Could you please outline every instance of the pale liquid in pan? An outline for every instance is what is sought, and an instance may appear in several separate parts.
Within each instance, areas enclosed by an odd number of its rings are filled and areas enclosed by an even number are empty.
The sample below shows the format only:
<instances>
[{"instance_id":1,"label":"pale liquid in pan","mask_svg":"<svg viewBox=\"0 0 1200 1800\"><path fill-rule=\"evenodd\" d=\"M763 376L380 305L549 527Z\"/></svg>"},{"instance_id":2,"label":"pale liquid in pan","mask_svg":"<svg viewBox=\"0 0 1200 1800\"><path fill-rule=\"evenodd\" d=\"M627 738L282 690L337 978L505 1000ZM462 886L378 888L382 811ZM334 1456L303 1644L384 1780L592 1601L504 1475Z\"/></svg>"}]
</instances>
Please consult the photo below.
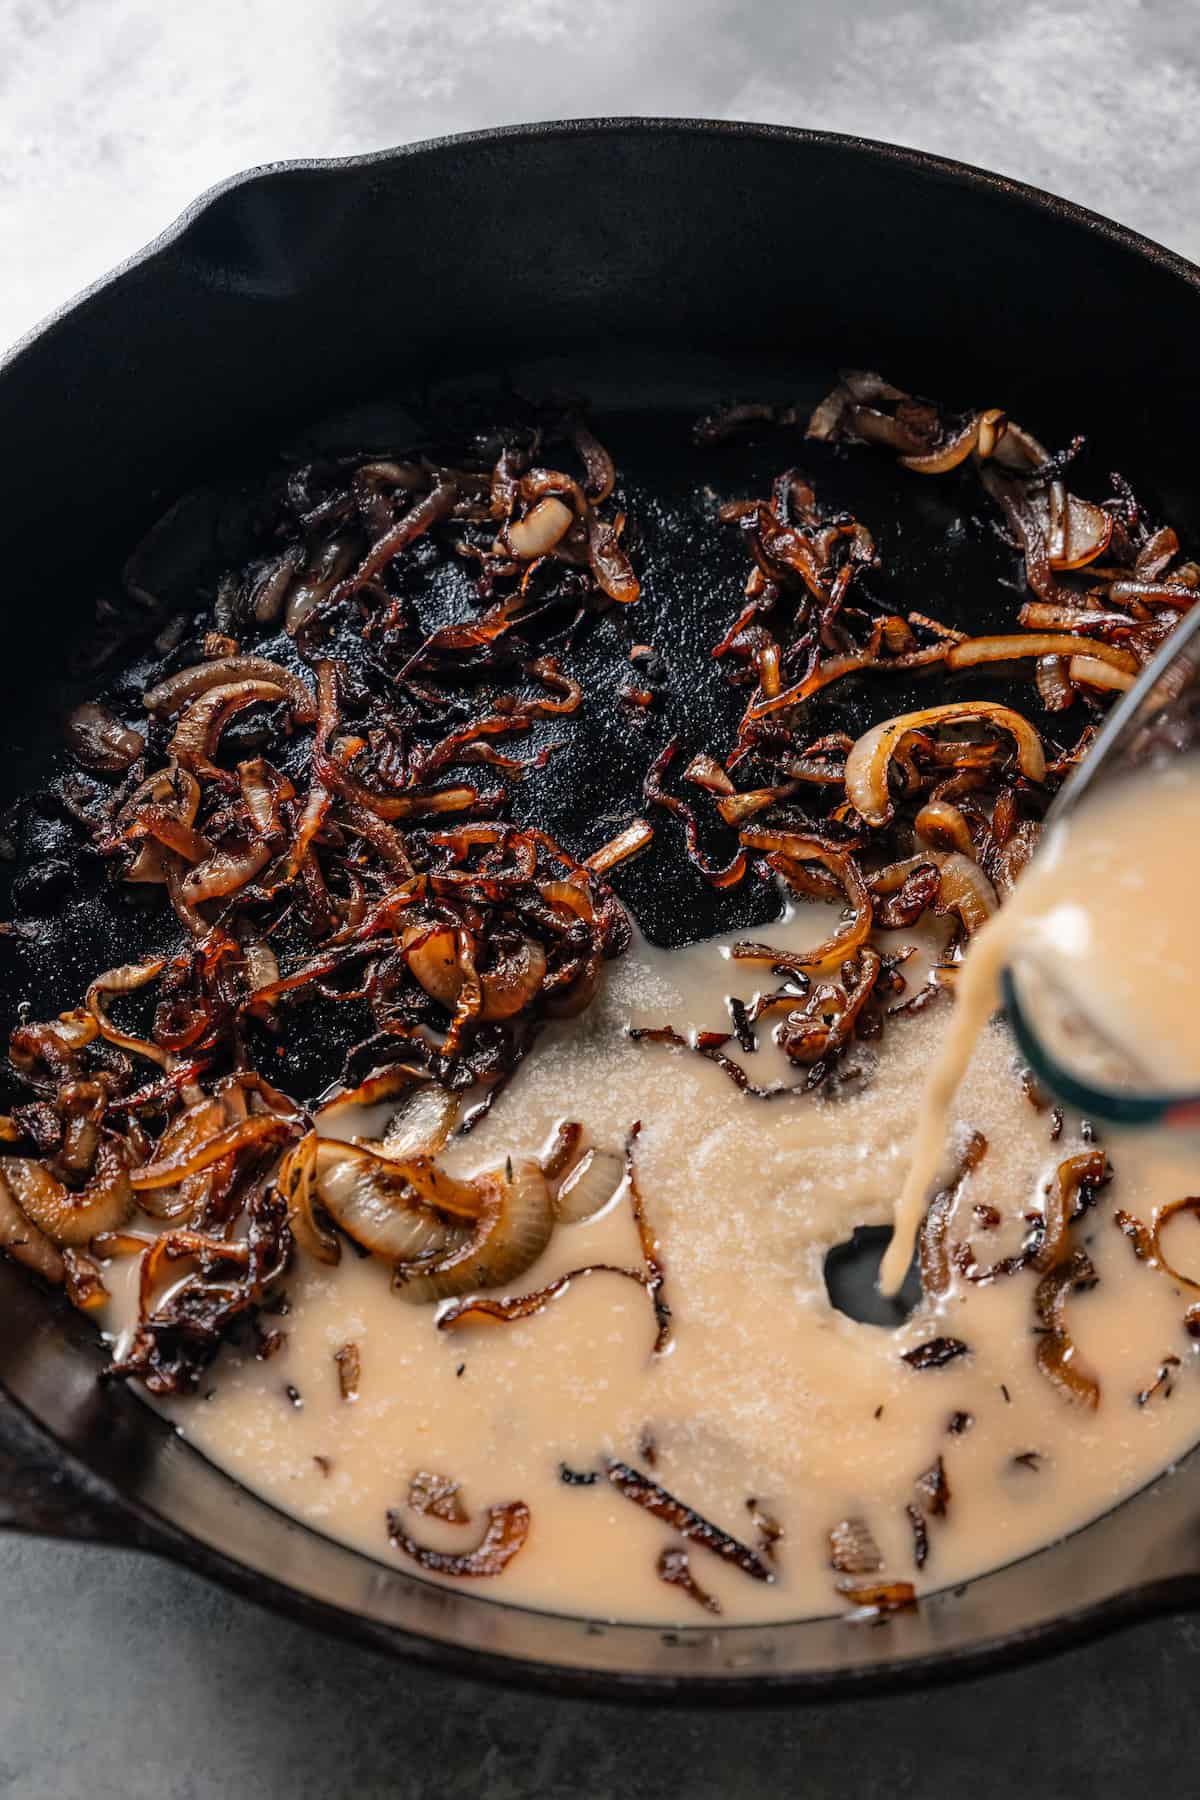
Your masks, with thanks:
<instances>
[{"instance_id":1,"label":"pale liquid in pan","mask_svg":"<svg viewBox=\"0 0 1200 1800\"><path fill-rule=\"evenodd\" d=\"M1111 1217L1120 1206L1149 1222L1156 1206L1196 1189L1196 1156L1162 1139L1112 1145L1116 1177L1076 1230L1101 1279L1066 1308L1078 1356L1102 1385L1096 1412L1068 1405L1035 1366L1031 1274L975 1286L956 1275L949 1293L892 1330L855 1322L832 1309L823 1278L824 1253L862 1224L887 1225L908 1168L924 1080L954 1017L944 1003L890 1024L875 1067L839 1096L752 1100L698 1055L629 1042L628 1023L722 1028L727 994L776 984L769 971L729 962L718 942L665 953L636 940L585 1017L549 1031L482 1128L452 1152L459 1170L487 1167L545 1144L561 1118L584 1120L596 1142L619 1148L633 1120L643 1121L637 1163L647 1209L662 1242L674 1328L672 1352L654 1359L651 1308L634 1284L603 1273L579 1280L540 1314L515 1324L436 1329L434 1310L399 1302L380 1263L346 1253L332 1271L298 1256L287 1282L286 1346L265 1364L226 1351L195 1398L166 1407L187 1439L251 1488L309 1525L407 1570L413 1566L387 1544L385 1511L403 1506L415 1470L453 1476L473 1517L469 1527L404 1515L414 1538L455 1551L474 1545L488 1505L521 1498L532 1511L529 1540L500 1577L469 1584L481 1596L605 1618L709 1625L837 1612L826 1532L848 1514L867 1519L885 1557L886 1575L929 1591L1004 1563L1088 1521L1165 1469L1200 1437L1200 1368L1180 1321L1193 1294L1135 1257ZM984 1024L956 1101L950 1148L968 1127L986 1133L989 1151L962 1191L948 1231L987 1264L1021 1246L1048 1173L1081 1144L1069 1126L1059 1143L1023 1094L1006 1029ZM607 1455L625 1459L735 1536L754 1544L751 1495L784 1526L771 1586L693 1546L691 1572L722 1605L721 1622L656 1577L658 1555L680 1540L607 1484L564 1486L559 1469L600 1470ZM587 1262L637 1263L639 1248L625 1197L597 1218L557 1228L542 1260L513 1286L522 1293ZM1200 781L1170 798L1171 862L1184 892L1200 877ZM947 1516L929 1520L930 1558L918 1575L905 1506L940 1453L952 1493ZM1123 904L1145 921L1162 898L1148 871L1152 814L1141 813L1142 855L1109 852L1115 881L1142 870ZM831 929L829 909L807 907L756 934L783 948L815 943ZM971 1353L939 1369L912 1370L900 1353L939 1334L963 1339ZM1186 1215L1168 1228L1174 1265L1200 1274L1200 1232ZM349 1340L361 1348L361 1397L342 1400L332 1353ZM747 1067L757 1082L795 1077L763 1032ZM1183 1358L1171 1384L1138 1406L1166 1353ZM131 1316L129 1286L114 1300L112 1328ZM1197 1026L1185 1007L1177 1024L1195 1050ZM1000 1212L1000 1228L983 1230L974 1207ZM973 1421L960 1436L947 1429L956 1412Z\"/></svg>"}]
</instances>

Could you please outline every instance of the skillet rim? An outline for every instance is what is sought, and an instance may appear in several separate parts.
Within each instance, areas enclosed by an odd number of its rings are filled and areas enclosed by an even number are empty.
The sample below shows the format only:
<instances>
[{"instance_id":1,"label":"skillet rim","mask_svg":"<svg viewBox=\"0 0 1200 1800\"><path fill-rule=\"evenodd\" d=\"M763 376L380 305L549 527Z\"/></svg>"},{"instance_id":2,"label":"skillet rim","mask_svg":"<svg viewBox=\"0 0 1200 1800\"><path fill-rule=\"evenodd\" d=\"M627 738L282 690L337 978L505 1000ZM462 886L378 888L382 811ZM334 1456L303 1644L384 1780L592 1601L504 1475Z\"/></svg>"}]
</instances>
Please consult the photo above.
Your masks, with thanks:
<instances>
[{"instance_id":1,"label":"skillet rim","mask_svg":"<svg viewBox=\"0 0 1200 1800\"><path fill-rule=\"evenodd\" d=\"M225 196L278 176L322 175L371 169L451 149L475 148L514 139L536 141L583 137L615 138L639 131L651 136L730 137L813 145L894 164L974 190L1020 201L1111 242L1186 282L1200 294L1200 266L1150 237L1052 191L961 160L865 136L806 127L728 120L633 114L536 121L443 135L344 157L295 158L257 164L226 177L201 192L163 230L36 322L0 353L0 380L39 341L105 293L182 241Z\"/></svg>"}]
</instances>

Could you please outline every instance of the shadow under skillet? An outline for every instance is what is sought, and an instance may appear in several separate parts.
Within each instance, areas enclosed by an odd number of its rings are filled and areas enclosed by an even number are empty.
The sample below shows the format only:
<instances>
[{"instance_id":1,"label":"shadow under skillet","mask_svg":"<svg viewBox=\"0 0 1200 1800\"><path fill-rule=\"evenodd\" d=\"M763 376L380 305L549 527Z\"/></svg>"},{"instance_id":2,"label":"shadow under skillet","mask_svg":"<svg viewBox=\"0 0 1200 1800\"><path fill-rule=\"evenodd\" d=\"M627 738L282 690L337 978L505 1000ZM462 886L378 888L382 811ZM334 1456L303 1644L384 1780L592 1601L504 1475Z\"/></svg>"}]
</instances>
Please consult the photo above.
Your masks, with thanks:
<instances>
[{"instance_id":1,"label":"shadow under skillet","mask_svg":"<svg viewBox=\"0 0 1200 1800\"><path fill-rule=\"evenodd\" d=\"M132 1553L0 1539L0 1584L7 1622L0 1637L0 1795L15 1800L211 1800L246 1792L274 1799L471 1800L758 1800L770 1794L845 1796L847 1800L933 1800L968 1791L974 1800L1124 1799L1136 1793L1184 1794L1197 1743L1193 1698L1200 1678L1200 1625L1186 1619L1159 1620L1035 1666L932 1692L840 1704L735 1712L629 1710L487 1687L407 1667L261 1612L182 1571Z\"/></svg>"}]
</instances>

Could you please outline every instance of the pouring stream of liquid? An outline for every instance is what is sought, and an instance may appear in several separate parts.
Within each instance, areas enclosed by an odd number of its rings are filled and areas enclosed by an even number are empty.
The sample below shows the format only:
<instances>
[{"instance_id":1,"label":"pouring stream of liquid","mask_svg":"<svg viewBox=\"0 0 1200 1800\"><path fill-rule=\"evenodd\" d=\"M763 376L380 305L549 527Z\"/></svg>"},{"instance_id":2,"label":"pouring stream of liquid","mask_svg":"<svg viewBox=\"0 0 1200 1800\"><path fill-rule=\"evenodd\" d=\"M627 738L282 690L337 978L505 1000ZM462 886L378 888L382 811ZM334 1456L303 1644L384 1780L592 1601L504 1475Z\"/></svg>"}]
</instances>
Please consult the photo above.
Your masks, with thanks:
<instances>
[{"instance_id":1,"label":"pouring stream of liquid","mask_svg":"<svg viewBox=\"0 0 1200 1800\"><path fill-rule=\"evenodd\" d=\"M927 1198L939 1171L951 1109L979 1034L1000 1004L1002 972L1017 958L1052 961L1056 987L1071 998L1077 1015L1095 1020L1096 1040L1122 1044L1164 1089L1200 1089L1200 935L1196 928L1196 896L1200 889L1200 758L1191 758L1128 778L1056 823L1004 909L988 921L971 943L956 985L954 1015L924 1092L909 1170L895 1208L893 1236L880 1267L880 1288L886 1295L897 1292L909 1267Z\"/></svg>"}]
</instances>

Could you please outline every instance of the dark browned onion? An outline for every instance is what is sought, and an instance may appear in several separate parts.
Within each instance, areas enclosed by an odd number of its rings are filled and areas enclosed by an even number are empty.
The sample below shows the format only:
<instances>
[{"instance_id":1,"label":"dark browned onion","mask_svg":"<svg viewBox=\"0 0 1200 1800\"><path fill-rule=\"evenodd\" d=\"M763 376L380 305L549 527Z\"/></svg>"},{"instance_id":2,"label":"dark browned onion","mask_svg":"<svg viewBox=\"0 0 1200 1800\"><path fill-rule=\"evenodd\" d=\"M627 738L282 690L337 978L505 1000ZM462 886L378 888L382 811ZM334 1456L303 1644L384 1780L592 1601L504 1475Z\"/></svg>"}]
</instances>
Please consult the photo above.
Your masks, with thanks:
<instances>
[{"instance_id":1,"label":"dark browned onion","mask_svg":"<svg viewBox=\"0 0 1200 1800\"><path fill-rule=\"evenodd\" d=\"M1036 1365L1066 1401L1093 1410L1099 1405L1100 1387L1093 1375L1079 1364L1065 1320L1066 1301L1073 1291L1085 1291L1095 1285L1098 1278L1090 1259L1084 1250L1078 1247L1040 1279L1035 1294L1035 1312L1041 1331L1036 1347Z\"/></svg>"},{"instance_id":2,"label":"dark browned onion","mask_svg":"<svg viewBox=\"0 0 1200 1800\"><path fill-rule=\"evenodd\" d=\"M140 734L124 725L112 710L96 702L87 702L77 707L69 716L66 726L66 742L72 755L85 769L98 774L120 774L128 770L145 749L145 741Z\"/></svg>"},{"instance_id":3,"label":"dark browned onion","mask_svg":"<svg viewBox=\"0 0 1200 1800\"><path fill-rule=\"evenodd\" d=\"M52 1240L21 1210L0 1165L0 1248L24 1267L56 1286L64 1282L66 1270L62 1255Z\"/></svg>"},{"instance_id":4,"label":"dark browned onion","mask_svg":"<svg viewBox=\"0 0 1200 1800\"><path fill-rule=\"evenodd\" d=\"M774 1572L757 1552L714 1525L641 1472L620 1461L610 1460L606 1465L607 1479L622 1495L671 1527L689 1541L706 1549L760 1581L772 1584L776 1578Z\"/></svg>"},{"instance_id":5,"label":"dark browned onion","mask_svg":"<svg viewBox=\"0 0 1200 1800\"><path fill-rule=\"evenodd\" d=\"M1200 1290L1200 1281L1186 1275L1173 1266L1164 1254L1161 1239L1162 1232L1171 1219L1185 1213L1200 1218L1200 1196L1186 1196L1156 1209L1149 1236L1153 1258L1164 1271L1183 1285L1194 1290Z\"/></svg>"},{"instance_id":6,"label":"dark browned onion","mask_svg":"<svg viewBox=\"0 0 1200 1800\"><path fill-rule=\"evenodd\" d=\"M406 1531L400 1512L390 1510L387 1515L388 1537L393 1546L429 1572L466 1579L498 1576L523 1546L528 1536L530 1521L529 1508L520 1500L487 1508L485 1532L478 1546L470 1552L446 1552L421 1545Z\"/></svg>"},{"instance_id":7,"label":"dark browned onion","mask_svg":"<svg viewBox=\"0 0 1200 1800\"><path fill-rule=\"evenodd\" d=\"M1068 1158L1058 1165L1047 1192L1043 1212L1043 1222L1037 1243L1029 1257L1030 1265L1041 1274L1051 1270L1064 1258L1070 1224L1081 1196L1103 1182L1107 1175L1107 1161L1103 1151L1094 1149Z\"/></svg>"},{"instance_id":8,"label":"dark browned onion","mask_svg":"<svg viewBox=\"0 0 1200 1800\"><path fill-rule=\"evenodd\" d=\"M254 655L233 655L189 666L146 691L143 702L148 711L163 715L177 712L213 688L233 686L248 682L266 685L287 696L297 722L308 723L317 717L313 693L303 679L270 659Z\"/></svg>"}]
</instances>

